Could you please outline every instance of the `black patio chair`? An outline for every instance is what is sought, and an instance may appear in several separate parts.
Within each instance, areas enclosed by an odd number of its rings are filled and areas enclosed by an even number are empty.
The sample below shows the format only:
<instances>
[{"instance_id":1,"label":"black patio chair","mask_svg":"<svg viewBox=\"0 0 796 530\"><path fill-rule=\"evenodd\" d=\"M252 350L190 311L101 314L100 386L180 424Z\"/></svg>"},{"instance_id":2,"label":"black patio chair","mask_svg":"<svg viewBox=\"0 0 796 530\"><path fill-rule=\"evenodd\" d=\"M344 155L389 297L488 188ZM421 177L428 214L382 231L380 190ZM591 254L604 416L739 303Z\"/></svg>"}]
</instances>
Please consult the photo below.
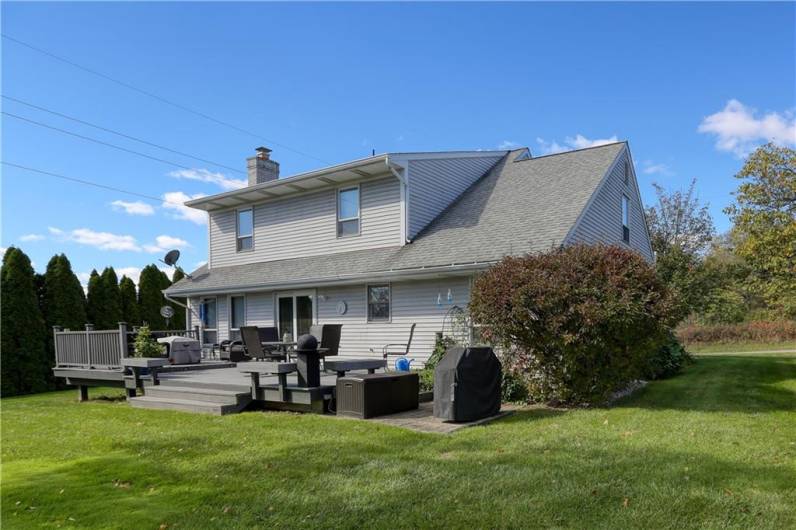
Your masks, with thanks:
<instances>
[{"instance_id":1,"label":"black patio chair","mask_svg":"<svg viewBox=\"0 0 796 530\"><path fill-rule=\"evenodd\" d=\"M278 353L266 350L261 343L260 334L256 326L244 326L240 328L241 338L245 352L250 358L258 360L285 360L286 356L282 353Z\"/></svg>"},{"instance_id":2,"label":"black patio chair","mask_svg":"<svg viewBox=\"0 0 796 530\"><path fill-rule=\"evenodd\" d=\"M382 346L382 354L389 367L388 356L394 356L399 357L408 356L412 342L414 333L415 331L416 323L413 323L410 328L409 333L409 337L407 343L397 344L389 344Z\"/></svg>"},{"instance_id":3,"label":"black patio chair","mask_svg":"<svg viewBox=\"0 0 796 530\"><path fill-rule=\"evenodd\" d=\"M322 325L312 325L309 332L318 339L319 344L319 348L324 348L326 351L322 354L322 359L332 356L337 356L339 352L342 324L326 324Z\"/></svg>"}]
</instances>

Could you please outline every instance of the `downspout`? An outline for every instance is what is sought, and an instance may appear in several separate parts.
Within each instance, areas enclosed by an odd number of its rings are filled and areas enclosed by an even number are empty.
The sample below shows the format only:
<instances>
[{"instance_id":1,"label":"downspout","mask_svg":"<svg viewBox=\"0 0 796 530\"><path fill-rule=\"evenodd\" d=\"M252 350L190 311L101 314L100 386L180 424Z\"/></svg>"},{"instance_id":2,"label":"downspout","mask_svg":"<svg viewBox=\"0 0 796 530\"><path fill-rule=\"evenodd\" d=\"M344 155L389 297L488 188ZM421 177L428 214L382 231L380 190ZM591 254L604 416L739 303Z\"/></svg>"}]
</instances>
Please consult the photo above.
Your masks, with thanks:
<instances>
[{"instance_id":1,"label":"downspout","mask_svg":"<svg viewBox=\"0 0 796 530\"><path fill-rule=\"evenodd\" d=\"M401 196L403 205L402 212L402 236L405 243L411 243L411 239L407 237L408 229L408 205L409 201L408 192L408 185L405 173L406 172L406 168L397 163L392 161L388 154L385 159L386 165L390 171L398 180L401 186Z\"/></svg>"},{"instance_id":2,"label":"downspout","mask_svg":"<svg viewBox=\"0 0 796 530\"><path fill-rule=\"evenodd\" d=\"M196 316L197 321L201 328L202 324L199 314L188 305L184 304L169 296L164 290L162 293L164 297L167 301L175 304L188 310L192 314Z\"/></svg>"}]
</instances>

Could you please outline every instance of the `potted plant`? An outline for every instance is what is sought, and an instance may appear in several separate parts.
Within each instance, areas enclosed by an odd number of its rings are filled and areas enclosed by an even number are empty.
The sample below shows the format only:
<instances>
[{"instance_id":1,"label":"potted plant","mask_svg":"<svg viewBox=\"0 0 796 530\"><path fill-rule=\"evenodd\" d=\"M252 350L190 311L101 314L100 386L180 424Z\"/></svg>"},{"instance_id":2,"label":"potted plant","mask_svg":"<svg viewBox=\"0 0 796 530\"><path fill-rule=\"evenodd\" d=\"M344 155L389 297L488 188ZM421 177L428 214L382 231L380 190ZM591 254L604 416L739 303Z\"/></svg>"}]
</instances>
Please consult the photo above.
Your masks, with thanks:
<instances>
[{"instance_id":1,"label":"potted plant","mask_svg":"<svg viewBox=\"0 0 796 530\"><path fill-rule=\"evenodd\" d=\"M134 343L134 356L141 358L157 358L162 357L165 352L165 347L157 342L152 336L148 325L143 325L138 330Z\"/></svg>"}]
</instances>

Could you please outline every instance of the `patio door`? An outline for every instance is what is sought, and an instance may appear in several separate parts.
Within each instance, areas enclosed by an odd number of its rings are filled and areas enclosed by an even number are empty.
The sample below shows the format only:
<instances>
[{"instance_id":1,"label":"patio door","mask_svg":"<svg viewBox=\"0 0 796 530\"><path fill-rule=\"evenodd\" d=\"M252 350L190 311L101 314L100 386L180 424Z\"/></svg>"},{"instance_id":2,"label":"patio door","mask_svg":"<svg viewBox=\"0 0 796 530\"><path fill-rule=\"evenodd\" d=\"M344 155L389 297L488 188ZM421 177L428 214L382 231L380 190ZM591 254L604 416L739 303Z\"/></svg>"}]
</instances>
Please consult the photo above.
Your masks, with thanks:
<instances>
[{"instance_id":1,"label":"patio door","mask_svg":"<svg viewBox=\"0 0 796 530\"><path fill-rule=\"evenodd\" d=\"M306 292L299 292L280 294L277 301L277 319L280 339L287 333L295 340L300 336L309 333L310 328L314 321L314 293L310 291Z\"/></svg>"}]
</instances>

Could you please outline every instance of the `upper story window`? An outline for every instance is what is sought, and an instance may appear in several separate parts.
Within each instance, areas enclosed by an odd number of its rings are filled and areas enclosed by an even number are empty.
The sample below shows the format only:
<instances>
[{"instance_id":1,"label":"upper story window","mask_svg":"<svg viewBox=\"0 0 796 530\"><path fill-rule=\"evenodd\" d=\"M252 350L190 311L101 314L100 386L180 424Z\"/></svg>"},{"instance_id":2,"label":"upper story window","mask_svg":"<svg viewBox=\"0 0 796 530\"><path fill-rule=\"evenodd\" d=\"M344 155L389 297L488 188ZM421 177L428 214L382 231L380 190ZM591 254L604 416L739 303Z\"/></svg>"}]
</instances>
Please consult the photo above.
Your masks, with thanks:
<instances>
[{"instance_id":1,"label":"upper story window","mask_svg":"<svg viewBox=\"0 0 796 530\"><path fill-rule=\"evenodd\" d=\"M237 210L237 250L240 251L251 250L253 247L253 210L252 208Z\"/></svg>"},{"instance_id":2,"label":"upper story window","mask_svg":"<svg viewBox=\"0 0 796 530\"><path fill-rule=\"evenodd\" d=\"M385 322L390 320L390 298L391 300L390 286L388 285L372 285L367 287L367 318L368 322Z\"/></svg>"},{"instance_id":3,"label":"upper story window","mask_svg":"<svg viewBox=\"0 0 796 530\"><path fill-rule=\"evenodd\" d=\"M627 196L622 195L622 219L623 235L623 239L626 243L630 242L629 211L630 207L630 202Z\"/></svg>"},{"instance_id":4,"label":"upper story window","mask_svg":"<svg viewBox=\"0 0 796 530\"><path fill-rule=\"evenodd\" d=\"M359 187L352 187L338 190L337 199L337 236L340 237L358 235L360 231L360 210Z\"/></svg>"}]
</instances>

